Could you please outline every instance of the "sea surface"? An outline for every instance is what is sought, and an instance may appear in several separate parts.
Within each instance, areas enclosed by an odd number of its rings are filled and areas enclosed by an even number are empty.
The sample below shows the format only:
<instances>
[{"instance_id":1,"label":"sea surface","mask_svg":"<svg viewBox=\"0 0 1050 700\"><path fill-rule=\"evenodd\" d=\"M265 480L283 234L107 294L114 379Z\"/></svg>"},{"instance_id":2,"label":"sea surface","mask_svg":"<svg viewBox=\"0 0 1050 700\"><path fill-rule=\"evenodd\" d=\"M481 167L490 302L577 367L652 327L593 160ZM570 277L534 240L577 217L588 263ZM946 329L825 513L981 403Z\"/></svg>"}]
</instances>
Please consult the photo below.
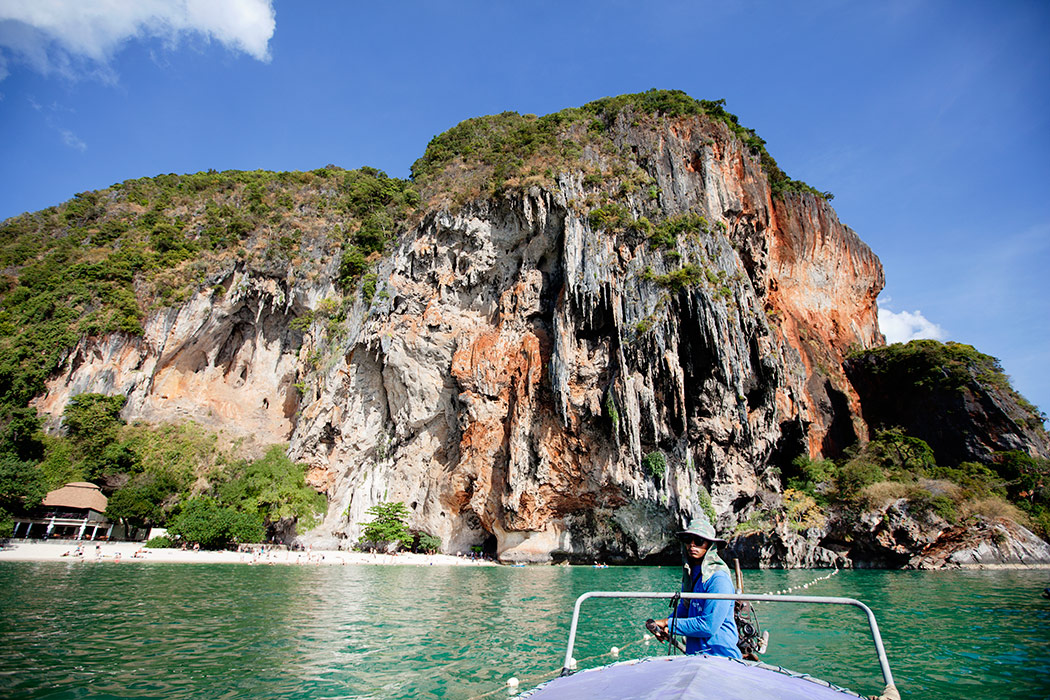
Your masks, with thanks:
<instances>
[{"instance_id":1,"label":"sea surface","mask_svg":"<svg viewBox=\"0 0 1050 700\"><path fill-rule=\"evenodd\" d=\"M672 567L543 567L269 566L91 562L33 563L0 563L0 698L273 698L508 698L506 679L517 676L523 689L554 676L562 664L574 598L589 590L674 591L680 571ZM810 585L799 594L856 598L870 605L877 617L894 675L903 698L989 700L1050 698L1050 602L1040 594L1050 583L1050 571L958 572L845 571ZM760 622L772 635L764 661L814 675L865 695L881 692L881 675L863 614L858 609L766 604L759 605ZM576 655L582 668L611 662L610 647L622 648L621 659L662 653L664 647L643 640L645 618L667 616L665 603L592 600L583 605ZM747 592L772 592L811 582L828 571L744 571Z\"/></svg>"}]
</instances>

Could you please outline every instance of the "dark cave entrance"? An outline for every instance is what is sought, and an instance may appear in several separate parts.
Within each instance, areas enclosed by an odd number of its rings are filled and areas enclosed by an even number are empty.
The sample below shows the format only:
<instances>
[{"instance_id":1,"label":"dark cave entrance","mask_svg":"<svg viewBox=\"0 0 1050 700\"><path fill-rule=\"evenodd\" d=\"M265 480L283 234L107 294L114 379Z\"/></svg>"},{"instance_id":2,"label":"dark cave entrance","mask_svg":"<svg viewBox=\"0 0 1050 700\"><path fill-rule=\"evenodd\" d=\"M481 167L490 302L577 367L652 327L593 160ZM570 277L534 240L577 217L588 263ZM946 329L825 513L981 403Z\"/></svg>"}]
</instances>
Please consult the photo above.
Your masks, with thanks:
<instances>
[{"instance_id":1,"label":"dark cave entrance","mask_svg":"<svg viewBox=\"0 0 1050 700\"><path fill-rule=\"evenodd\" d=\"M830 405L832 420L822 442L822 452L826 457L831 458L841 456L844 450L857 441L857 435L854 428L848 399L845 394L834 387L830 380L826 380L824 387Z\"/></svg>"}]
</instances>

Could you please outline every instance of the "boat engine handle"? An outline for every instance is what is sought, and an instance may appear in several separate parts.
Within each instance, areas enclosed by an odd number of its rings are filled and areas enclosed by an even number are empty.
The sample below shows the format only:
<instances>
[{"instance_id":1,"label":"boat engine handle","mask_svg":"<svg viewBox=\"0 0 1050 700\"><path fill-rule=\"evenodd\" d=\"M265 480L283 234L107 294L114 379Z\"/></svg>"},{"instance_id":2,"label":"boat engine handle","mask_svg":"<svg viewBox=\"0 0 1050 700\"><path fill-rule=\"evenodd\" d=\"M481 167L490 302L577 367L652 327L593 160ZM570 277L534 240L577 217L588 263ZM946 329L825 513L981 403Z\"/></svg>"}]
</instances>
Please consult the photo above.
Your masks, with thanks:
<instances>
[{"instance_id":1,"label":"boat engine handle","mask_svg":"<svg viewBox=\"0 0 1050 700\"><path fill-rule=\"evenodd\" d=\"M685 649L681 646L679 642L663 631L656 623L654 619L650 618L645 623L646 629L659 641L669 641L676 649L682 653L685 653Z\"/></svg>"}]
</instances>

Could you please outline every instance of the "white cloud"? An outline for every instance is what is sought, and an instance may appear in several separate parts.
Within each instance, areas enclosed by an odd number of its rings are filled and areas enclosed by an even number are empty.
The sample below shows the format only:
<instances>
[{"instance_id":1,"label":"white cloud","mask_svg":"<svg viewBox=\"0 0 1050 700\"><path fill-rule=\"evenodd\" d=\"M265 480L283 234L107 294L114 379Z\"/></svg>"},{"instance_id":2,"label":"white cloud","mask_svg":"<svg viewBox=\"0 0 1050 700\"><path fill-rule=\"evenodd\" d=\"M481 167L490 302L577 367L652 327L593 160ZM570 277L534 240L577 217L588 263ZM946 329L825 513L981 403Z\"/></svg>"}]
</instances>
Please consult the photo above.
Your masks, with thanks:
<instances>
[{"instance_id":1,"label":"white cloud","mask_svg":"<svg viewBox=\"0 0 1050 700\"><path fill-rule=\"evenodd\" d=\"M83 152L87 150L87 145L71 131L67 129L60 129L60 134L64 143L71 148Z\"/></svg>"},{"instance_id":2,"label":"white cloud","mask_svg":"<svg viewBox=\"0 0 1050 700\"><path fill-rule=\"evenodd\" d=\"M5 0L0 6L0 81L9 71L12 60L27 64L43 74L57 73L71 77L87 72L112 77L108 62L125 42L134 39L159 38L172 48L186 36L195 35L219 42L231 50L245 53L261 61L269 61L269 41L275 31L275 14L271 0Z\"/></svg>"},{"instance_id":3,"label":"white cloud","mask_svg":"<svg viewBox=\"0 0 1050 700\"><path fill-rule=\"evenodd\" d=\"M885 336L888 344L899 342L906 342L917 339L926 339L943 340L948 336L945 329L925 318L921 311L907 312L893 312L880 306L878 310L878 318L880 329Z\"/></svg>"}]
</instances>

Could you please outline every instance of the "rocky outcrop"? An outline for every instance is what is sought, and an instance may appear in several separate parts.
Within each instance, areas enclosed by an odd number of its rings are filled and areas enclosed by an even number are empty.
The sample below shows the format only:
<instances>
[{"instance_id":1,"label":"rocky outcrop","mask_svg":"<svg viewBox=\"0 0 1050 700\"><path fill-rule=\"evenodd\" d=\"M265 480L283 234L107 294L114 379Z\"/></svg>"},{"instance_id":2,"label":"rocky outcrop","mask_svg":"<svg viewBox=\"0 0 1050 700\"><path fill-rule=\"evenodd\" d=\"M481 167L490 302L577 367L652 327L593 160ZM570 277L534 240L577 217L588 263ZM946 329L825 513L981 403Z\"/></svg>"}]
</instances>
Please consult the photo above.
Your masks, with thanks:
<instances>
[{"instance_id":1,"label":"rocky outcrop","mask_svg":"<svg viewBox=\"0 0 1050 700\"><path fill-rule=\"evenodd\" d=\"M1050 440L1038 411L1015 392L1005 379L997 360L966 345L925 340L870 350L850 358L845 365L850 380L859 393L864 417L873 428L902 427L907 434L927 441L941 464L957 464L967 461L989 462L997 452L1022 451L1033 457L1050 458Z\"/></svg>"},{"instance_id":2,"label":"rocky outcrop","mask_svg":"<svg viewBox=\"0 0 1050 700\"><path fill-rule=\"evenodd\" d=\"M290 290L284 281L236 270L221 275L213 284L180 307L157 312L148 319L143 336L119 334L82 339L64 363L64 371L48 381L47 390L34 404L56 427L70 397L87 392L124 395L129 398L121 414L127 419L159 423L191 420L225 433L228 440L241 440L248 454L259 453L271 444L288 441L295 426L300 399L296 381L301 369L299 359L302 335L288 324L312 302L310 290Z\"/></svg>"},{"instance_id":3,"label":"rocky outcrop","mask_svg":"<svg viewBox=\"0 0 1050 700\"><path fill-rule=\"evenodd\" d=\"M953 525L931 512L922 510L917 511L902 499L881 509L863 514L858 526L850 528L851 546L848 555L854 567L926 569L1048 565L1050 561L1050 546L1024 527L1009 519L976 517L962 524Z\"/></svg>"},{"instance_id":4,"label":"rocky outcrop","mask_svg":"<svg viewBox=\"0 0 1050 700\"><path fill-rule=\"evenodd\" d=\"M975 516L960 524L952 524L927 509L917 508L902 498L882 506L860 513L835 512L827 526L796 531L782 524L770 531L745 532L733 538L727 548L729 555L738 559L744 568L896 568L929 570L959 568L1045 567L1050 565L1050 545L1011 519Z\"/></svg>"},{"instance_id":5,"label":"rocky outcrop","mask_svg":"<svg viewBox=\"0 0 1050 700\"><path fill-rule=\"evenodd\" d=\"M509 562L585 558L599 551L609 560L645 560L667 550L677 524L699 513L708 496L723 526L731 526L749 510L760 487L778 488L776 465L804 451L818 454L842 445L839 433L852 435L854 394L838 367L847 348L879 343L874 301L883 281L878 260L821 198L807 194L774 199L759 161L720 123L694 117L667 121L659 129L635 129L628 113L611 125L610 139L659 193L655 207L643 192L627 193L620 201L633 221L646 214L656 221L701 214L709 225L679 239L671 252L629 232L600 226L589 213L596 193L583 173L613 169L602 153L586 151L578 169L559 173L556 187L536 186L430 213L379 272L382 283L367 320L335 363L317 377L316 399L305 404L293 436L292 454L314 466L316 480L330 485L331 508L318 536L353 540L368 508L380 500L403 500L413 510L413 526L439 536L451 552L482 544ZM692 265L693 276L677 284L673 275Z\"/></svg>"},{"instance_id":6,"label":"rocky outcrop","mask_svg":"<svg viewBox=\"0 0 1050 700\"><path fill-rule=\"evenodd\" d=\"M1019 524L1009 519L981 519L963 526L955 526L944 532L933 545L908 562L909 568L929 569L934 568L983 568L1045 566L1050 563L1050 545Z\"/></svg>"},{"instance_id":7,"label":"rocky outcrop","mask_svg":"<svg viewBox=\"0 0 1050 700\"><path fill-rule=\"evenodd\" d=\"M201 279L188 301L150 313L142 334L82 338L34 404L55 428L70 397L85 391L125 395L124 419L157 422L198 421L252 452L287 441L291 456L309 465L308 481L329 498L325 521L302 539L321 546L352 547L373 504L397 500L409 505L411 528L439 536L446 552L480 546L505 561L661 561L678 558L674 531L691 518L712 512L721 531L779 507L780 473L797 455L835 456L881 421L883 389L862 359L843 364L848 352L882 346L874 302L884 283L880 261L853 231L840 223L825 197L785 178L752 135L711 105L678 117L626 107L594 121L564 115L518 139L534 120L482 120L439 144L420 170L431 178L422 206L412 187L374 171L328 171L224 183L209 203L183 201L157 236L190 232L218 247L199 265L179 272ZM1021 527L997 520L962 529L899 500L861 516L834 513L824 526L799 532L781 521L769 531L735 537L730 552L748 566L943 566L1050 561L1037 539ZM509 184L489 160L470 166L464 154L485 151L484 136L550 145ZM1009 436L1009 410L1002 425L966 455L1024 443L1027 435ZM993 415L1001 397L970 397L962 412L979 422ZM247 201L256 228L236 213ZM383 249L395 229L401 235L394 250ZM126 209L139 205L112 192Z\"/></svg>"},{"instance_id":8,"label":"rocky outcrop","mask_svg":"<svg viewBox=\"0 0 1050 700\"><path fill-rule=\"evenodd\" d=\"M814 528L801 533L782 526L769 532L757 531L744 533L733 538L729 544L728 551L730 556L739 560L743 568L849 568L852 564L845 551L836 551L823 543L827 533L823 528Z\"/></svg>"}]
</instances>

